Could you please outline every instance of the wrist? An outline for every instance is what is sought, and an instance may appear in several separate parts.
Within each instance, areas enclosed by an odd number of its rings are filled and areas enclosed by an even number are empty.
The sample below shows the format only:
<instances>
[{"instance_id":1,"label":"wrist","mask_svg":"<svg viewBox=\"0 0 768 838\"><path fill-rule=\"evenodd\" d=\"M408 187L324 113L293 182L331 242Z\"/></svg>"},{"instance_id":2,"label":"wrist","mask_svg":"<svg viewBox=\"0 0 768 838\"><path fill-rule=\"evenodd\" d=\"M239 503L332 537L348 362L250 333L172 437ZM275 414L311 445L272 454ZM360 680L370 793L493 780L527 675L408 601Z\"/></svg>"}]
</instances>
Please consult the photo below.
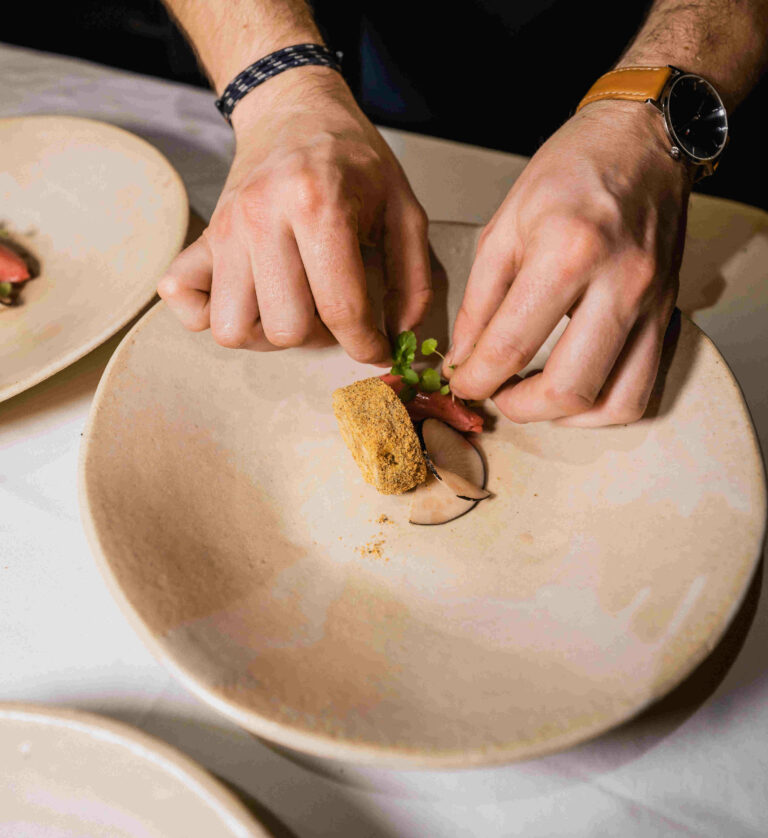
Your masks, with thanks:
<instances>
[{"instance_id":1,"label":"wrist","mask_svg":"<svg viewBox=\"0 0 768 838\"><path fill-rule=\"evenodd\" d=\"M268 79L248 92L237 104L232 113L231 122L236 138L240 138L255 126L262 125L266 120L299 111L308 113L342 102L354 104L354 99L342 75L330 67L307 65L288 69Z\"/></svg>"},{"instance_id":2,"label":"wrist","mask_svg":"<svg viewBox=\"0 0 768 838\"><path fill-rule=\"evenodd\" d=\"M653 106L643 102L606 99L586 104L572 119L592 123L601 137L606 137L614 147L620 147L622 156L632 160L644 168L652 166L658 173L662 174L687 194L692 187L695 171L685 158L674 158L670 152L672 145L665 128L663 116Z\"/></svg>"},{"instance_id":3,"label":"wrist","mask_svg":"<svg viewBox=\"0 0 768 838\"><path fill-rule=\"evenodd\" d=\"M275 33L263 38L250 37L246 29L238 43L232 44L230 49L219 51L215 59L210 61L209 72L217 96L220 96L226 87L242 70L265 57L286 47L306 43L325 45L319 32L313 25L287 29L279 33Z\"/></svg>"}]
</instances>

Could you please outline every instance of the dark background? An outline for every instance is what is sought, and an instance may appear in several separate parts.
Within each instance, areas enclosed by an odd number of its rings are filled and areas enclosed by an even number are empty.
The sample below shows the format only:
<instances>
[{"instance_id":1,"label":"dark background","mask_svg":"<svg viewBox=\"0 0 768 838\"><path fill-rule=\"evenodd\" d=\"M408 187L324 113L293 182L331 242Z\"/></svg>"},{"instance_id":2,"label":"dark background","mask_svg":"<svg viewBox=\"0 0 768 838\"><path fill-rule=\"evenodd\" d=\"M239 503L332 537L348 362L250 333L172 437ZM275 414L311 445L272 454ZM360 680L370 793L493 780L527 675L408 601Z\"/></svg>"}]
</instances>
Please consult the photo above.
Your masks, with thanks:
<instances>
[{"instance_id":1,"label":"dark background","mask_svg":"<svg viewBox=\"0 0 768 838\"><path fill-rule=\"evenodd\" d=\"M379 124L529 155L568 117L593 81L611 67L644 18L648 0L464 0L446 4L445 0L396 0L344 3L337 0L316 0L311 4L329 46L343 52L344 75L367 114ZM208 83L192 51L159 0L73 0L66 4L49 5L42 16L38 6L14 7L13 16L4 18L0 39L8 43L85 58L100 63L207 88ZM768 81L766 77L731 119L732 141L717 174L697 185L697 190L768 208L768 195L763 134L759 127L768 105Z\"/></svg>"}]
</instances>

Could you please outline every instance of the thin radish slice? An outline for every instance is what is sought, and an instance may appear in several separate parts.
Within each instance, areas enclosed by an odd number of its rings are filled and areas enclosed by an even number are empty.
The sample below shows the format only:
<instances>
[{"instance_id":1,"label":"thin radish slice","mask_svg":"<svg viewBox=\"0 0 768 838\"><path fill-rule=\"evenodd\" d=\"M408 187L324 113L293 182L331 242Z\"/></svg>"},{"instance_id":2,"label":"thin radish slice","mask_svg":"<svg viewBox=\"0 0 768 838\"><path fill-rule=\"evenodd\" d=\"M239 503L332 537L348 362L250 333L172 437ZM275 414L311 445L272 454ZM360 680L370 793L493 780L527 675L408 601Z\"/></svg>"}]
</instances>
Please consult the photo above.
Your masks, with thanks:
<instances>
[{"instance_id":1,"label":"thin radish slice","mask_svg":"<svg viewBox=\"0 0 768 838\"><path fill-rule=\"evenodd\" d=\"M421 525L435 525L444 524L456 519L472 509L476 505L476 501L470 501L462 499L444 489L440 482L432 473L428 473L427 480L416 488L413 495L409 518L409 523Z\"/></svg>"},{"instance_id":2,"label":"thin radish slice","mask_svg":"<svg viewBox=\"0 0 768 838\"><path fill-rule=\"evenodd\" d=\"M456 473L442 467L438 468L436 466L435 475L442 484L446 491L461 499L466 500L479 501L487 498L491 495L488 491L478 486Z\"/></svg>"},{"instance_id":3,"label":"thin radish slice","mask_svg":"<svg viewBox=\"0 0 768 838\"><path fill-rule=\"evenodd\" d=\"M422 423L420 432L429 471L427 481L418 487L414 493L409 519L411 523L426 525L444 524L456 519L472 509L478 501L490 496L484 488L486 478L484 462L478 450L457 431L437 419L429 418Z\"/></svg>"},{"instance_id":4,"label":"thin radish slice","mask_svg":"<svg viewBox=\"0 0 768 838\"><path fill-rule=\"evenodd\" d=\"M446 469L476 487L484 488L486 480L485 464L479 452L461 433L437 419L430 418L424 420L421 426L421 438L429 460L440 475Z\"/></svg>"}]
</instances>

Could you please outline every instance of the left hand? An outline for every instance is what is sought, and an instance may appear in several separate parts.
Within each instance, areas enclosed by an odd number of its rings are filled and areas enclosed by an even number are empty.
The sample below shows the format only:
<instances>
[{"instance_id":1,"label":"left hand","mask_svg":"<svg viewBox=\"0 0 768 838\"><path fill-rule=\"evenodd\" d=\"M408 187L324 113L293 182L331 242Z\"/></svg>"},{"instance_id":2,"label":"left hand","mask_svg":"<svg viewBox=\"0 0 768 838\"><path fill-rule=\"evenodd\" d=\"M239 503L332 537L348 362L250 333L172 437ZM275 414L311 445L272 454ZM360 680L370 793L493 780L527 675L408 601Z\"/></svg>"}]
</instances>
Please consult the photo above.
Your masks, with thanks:
<instances>
[{"instance_id":1,"label":"left hand","mask_svg":"<svg viewBox=\"0 0 768 838\"><path fill-rule=\"evenodd\" d=\"M471 399L492 398L502 413L517 423L559 419L565 425L594 426L634 422L644 414L658 370L663 340L676 300L691 178L684 162L672 160L660 115L646 104L605 100L588 105L566 123L536 153L483 232L454 329L453 344L443 371L456 395ZM572 318L541 372L521 380L517 377L566 313Z\"/></svg>"}]
</instances>

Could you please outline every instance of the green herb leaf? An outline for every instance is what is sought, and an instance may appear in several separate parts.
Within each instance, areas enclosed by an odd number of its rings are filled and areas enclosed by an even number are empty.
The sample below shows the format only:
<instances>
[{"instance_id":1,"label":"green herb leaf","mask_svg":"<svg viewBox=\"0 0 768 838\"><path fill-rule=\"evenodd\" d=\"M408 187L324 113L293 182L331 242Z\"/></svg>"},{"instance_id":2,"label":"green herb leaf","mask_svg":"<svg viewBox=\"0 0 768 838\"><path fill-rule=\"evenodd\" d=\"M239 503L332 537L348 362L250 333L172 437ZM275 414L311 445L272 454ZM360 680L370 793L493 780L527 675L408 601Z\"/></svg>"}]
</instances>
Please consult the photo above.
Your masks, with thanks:
<instances>
[{"instance_id":1,"label":"green herb leaf","mask_svg":"<svg viewBox=\"0 0 768 838\"><path fill-rule=\"evenodd\" d=\"M407 331L401 333L396 340L395 344L394 359L395 365L409 366L412 364L415 357L417 346L417 340L413 331Z\"/></svg>"},{"instance_id":2,"label":"green herb leaf","mask_svg":"<svg viewBox=\"0 0 768 838\"><path fill-rule=\"evenodd\" d=\"M409 368L404 371L403 376L404 380L409 384L414 385L418 384L419 380L419 375L414 369Z\"/></svg>"},{"instance_id":3,"label":"green herb leaf","mask_svg":"<svg viewBox=\"0 0 768 838\"><path fill-rule=\"evenodd\" d=\"M422 344L421 351L423 355L428 356L432 354L436 351L437 347L437 339L432 338L425 340Z\"/></svg>"},{"instance_id":4,"label":"green herb leaf","mask_svg":"<svg viewBox=\"0 0 768 838\"><path fill-rule=\"evenodd\" d=\"M400 391L399 396L402 402L407 402L413 399L416 393L415 388L409 385L405 385Z\"/></svg>"},{"instance_id":5,"label":"green herb leaf","mask_svg":"<svg viewBox=\"0 0 768 838\"><path fill-rule=\"evenodd\" d=\"M12 283L3 281L5 282L0 282L0 297L5 297L10 296L13 289Z\"/></svg>"},{"instance_id":6,"label":"green herb leaf","mask_svg":"<svg viewBox=\"0 0 768 838\"><path fill-rule=\"evenodd\" d=\"M440 389L441 385L441 379L439 373L434 369L428 368L422 373L420 382L422 389L428 392L434 392Z\"/></svg>"},{"instance_id":7,"label":"green herb leaf","mask_svg":"<svg viewBox=\"0 0 768 838\"><path fill-rule=\"evenodd\" d=\"M450 386L451 385L447 384L440 388L440 393L443 395L447 395L450 391Z\"/></svg>"}]
</instances>

